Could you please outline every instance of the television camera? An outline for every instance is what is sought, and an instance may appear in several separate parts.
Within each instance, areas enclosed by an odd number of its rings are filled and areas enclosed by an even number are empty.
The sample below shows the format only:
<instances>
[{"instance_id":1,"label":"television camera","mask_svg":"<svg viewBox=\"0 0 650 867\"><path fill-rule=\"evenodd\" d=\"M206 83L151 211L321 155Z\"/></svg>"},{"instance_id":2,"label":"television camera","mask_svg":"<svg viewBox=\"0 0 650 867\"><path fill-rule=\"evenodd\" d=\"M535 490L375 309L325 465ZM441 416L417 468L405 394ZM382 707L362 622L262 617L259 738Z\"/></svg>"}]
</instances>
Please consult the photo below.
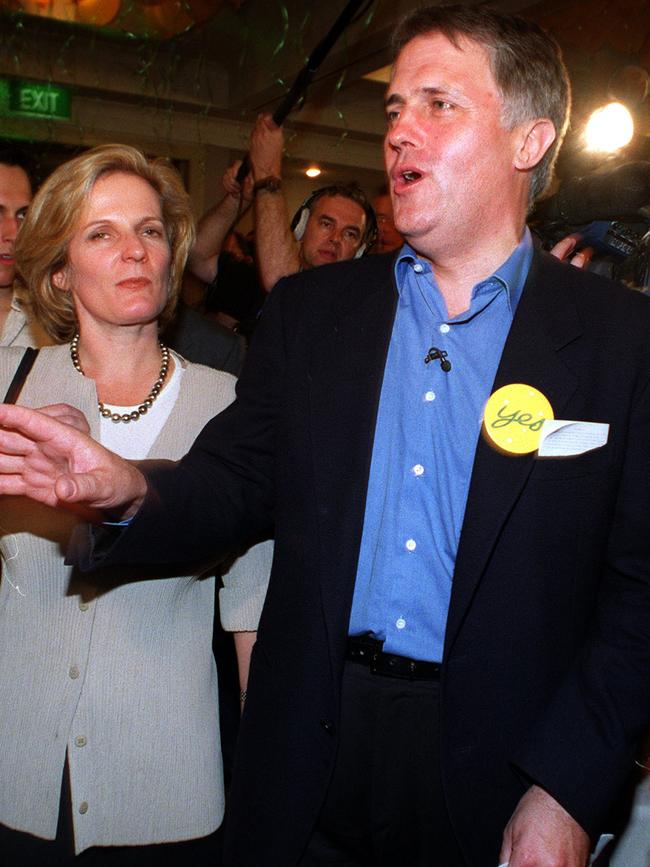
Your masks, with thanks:
<instances>
[{"instance_id":1,"label":"television camera","mask_svg":"<svg viewBox=\"0 0 650 867\"><path fill-rule=\"evenodd\" d=\"M530 228L540 239L544 248L549 249L559 240L571 234L579 236L577 249L589 247L595 252L588 269L625 283L632 288L650 293L650 162L637 161L623 164L613 169L565 181L556 194L538 203L530 217Z\"/></svg>"}]
</instances>

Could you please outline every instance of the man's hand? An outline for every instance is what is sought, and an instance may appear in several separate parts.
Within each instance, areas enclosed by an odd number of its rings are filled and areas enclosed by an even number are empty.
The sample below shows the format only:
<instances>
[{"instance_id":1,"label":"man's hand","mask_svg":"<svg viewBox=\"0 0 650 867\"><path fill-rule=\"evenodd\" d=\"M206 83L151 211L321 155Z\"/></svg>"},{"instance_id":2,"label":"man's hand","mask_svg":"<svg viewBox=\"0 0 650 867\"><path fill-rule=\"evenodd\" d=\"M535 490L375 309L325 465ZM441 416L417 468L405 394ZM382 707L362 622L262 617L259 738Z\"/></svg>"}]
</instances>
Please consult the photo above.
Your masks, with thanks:
<instances>
[{"instance_id":1,"label":"man's hand","mask_svg":"<svg viewBox=\"0 0 650 867\"><path fill-rule=\"evenodd\" d=\"M249 157L254 182L260 181L270 176L281 177L282 167L282 157L284 141L282 128L276 125L270 114L259 114L251 135L249 149Z\"/></svg>"},{"instance_id":2,"label":"man's hand","mask_svg":"<svg viewBox=\"0 0 650 867\"><path fill-rule=\"evenodd\" d=\"M505 830L500 855L500 863L508 863L510 867L585 867L589 858L590 842L588 835L563 807L545 791L537 786L532 786L520 800Z\"/></svg>"},{"instance_id":3,"label":"man's hand","mask_svg":"<svg viewBox=\"0 0 650 867\"><path fill-rule=\"evenodd\" d=\"M70 405L63 403L59 403L38 408L38 411L71 426L82 433L90 435L90 427L86 417L80 410Z\"/></svg>"},{"instance_id":4,"label":"man's hand","mask_svg":"<svg viewBox=\"0 0 650 867\"><path fill-rule=\"evenodd\" d=\"M223 176L222 183L226 194L236 201L239 209L239 213L243 213L251 204L253 196L253 179L250 171L246 176L242 184L237 181L237 173L243 161L237 160L227 169Z\"/></svg>"},{"instance_id":5,"label":"man's hand","mask_svg":"<svg viewBox=\"0 0 650 867\"><path fill-rule=\"evenodd\" d=\"M131 517L140 506L146 493L146 480L136 467L104 448L82 432L45 412L12 405L0 404L0 495L16 495L25 496L51 506L66 506L79 514L79 505L85 509L109 510L121 519Z\"/></svg>"},{"instance_id":6,"label":"man's hand","mask_svg":"<svg viewBox=\"0 0 650 867\"><path fill-rule=\"evenodd\" d=\"M577 252L574 252L577 244L580 239L579 235L575 234L567 236L555 244L550 253L561 261L568 262L574 266L583 269L587 267L593 255L593 249L589 247L584 248Z\"/></svg>"}]
</instances>

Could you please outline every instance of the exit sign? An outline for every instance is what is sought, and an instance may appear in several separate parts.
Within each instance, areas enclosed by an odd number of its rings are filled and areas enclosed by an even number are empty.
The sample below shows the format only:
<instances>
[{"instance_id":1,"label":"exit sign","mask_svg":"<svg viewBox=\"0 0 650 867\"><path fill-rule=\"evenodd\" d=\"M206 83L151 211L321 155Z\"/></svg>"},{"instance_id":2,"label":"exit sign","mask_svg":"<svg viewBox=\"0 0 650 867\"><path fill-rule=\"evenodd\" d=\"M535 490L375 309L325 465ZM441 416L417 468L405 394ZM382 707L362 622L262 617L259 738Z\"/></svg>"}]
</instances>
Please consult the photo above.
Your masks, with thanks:
<instances>
[{"instance_id":1,"label":"exit sign","mask_svg":"<svg viewBox=\"0 0 650 867\"><path fill-rule=\"evenodd\" d=\"M70 90L53 84L13 80L7 82L8 98L6 104L7 114L15 116L44 118L62 120L68 120L70 116L71 97Z\"/></svg>"}]
</instances>

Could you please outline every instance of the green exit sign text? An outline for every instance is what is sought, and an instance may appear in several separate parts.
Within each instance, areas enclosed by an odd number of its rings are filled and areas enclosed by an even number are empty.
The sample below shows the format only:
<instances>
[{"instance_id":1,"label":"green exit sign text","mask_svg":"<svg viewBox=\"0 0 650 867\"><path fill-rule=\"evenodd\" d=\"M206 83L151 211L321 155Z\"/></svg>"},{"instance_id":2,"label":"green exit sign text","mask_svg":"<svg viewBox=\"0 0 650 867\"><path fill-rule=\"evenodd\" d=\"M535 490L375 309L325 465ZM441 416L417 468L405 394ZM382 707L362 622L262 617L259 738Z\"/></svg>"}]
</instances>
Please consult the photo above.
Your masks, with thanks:
<instances>
[{"instance_id":1,"label":"green exit sign text","mask_svg":"<svg viewBox=\"0 0 650 867\"><path fill-rule=\"evenodd\" d=\"M8 81L8 95L6 108L8 115L47 118L51 119L68 120L70 116L71 97L68 89L47 83L42 83L23 81Z\"/></svg>"}]
</instances>

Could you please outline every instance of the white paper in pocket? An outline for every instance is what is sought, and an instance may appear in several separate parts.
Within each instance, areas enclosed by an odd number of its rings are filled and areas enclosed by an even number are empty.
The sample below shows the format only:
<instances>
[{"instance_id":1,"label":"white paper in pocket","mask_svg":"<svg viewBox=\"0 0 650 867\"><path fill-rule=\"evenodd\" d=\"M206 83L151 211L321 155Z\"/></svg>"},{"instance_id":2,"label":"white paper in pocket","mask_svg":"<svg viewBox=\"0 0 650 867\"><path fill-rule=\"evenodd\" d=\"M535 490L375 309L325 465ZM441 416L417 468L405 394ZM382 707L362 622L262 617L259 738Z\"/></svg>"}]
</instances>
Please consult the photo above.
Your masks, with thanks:
<instances>
[{"instance_id":1,"label":"white paper in pocket","mask_svg":"<svg viewBox=\"0 0 650 867\"><path fill-rule=\"evenodd\" d=\"M604 446L607 442L609 431L609 424L590 422L550 419L545 419L540 432L540 441L538 451L538 457L558 457L575 456Z\"/></svg>"}]
</instances>

